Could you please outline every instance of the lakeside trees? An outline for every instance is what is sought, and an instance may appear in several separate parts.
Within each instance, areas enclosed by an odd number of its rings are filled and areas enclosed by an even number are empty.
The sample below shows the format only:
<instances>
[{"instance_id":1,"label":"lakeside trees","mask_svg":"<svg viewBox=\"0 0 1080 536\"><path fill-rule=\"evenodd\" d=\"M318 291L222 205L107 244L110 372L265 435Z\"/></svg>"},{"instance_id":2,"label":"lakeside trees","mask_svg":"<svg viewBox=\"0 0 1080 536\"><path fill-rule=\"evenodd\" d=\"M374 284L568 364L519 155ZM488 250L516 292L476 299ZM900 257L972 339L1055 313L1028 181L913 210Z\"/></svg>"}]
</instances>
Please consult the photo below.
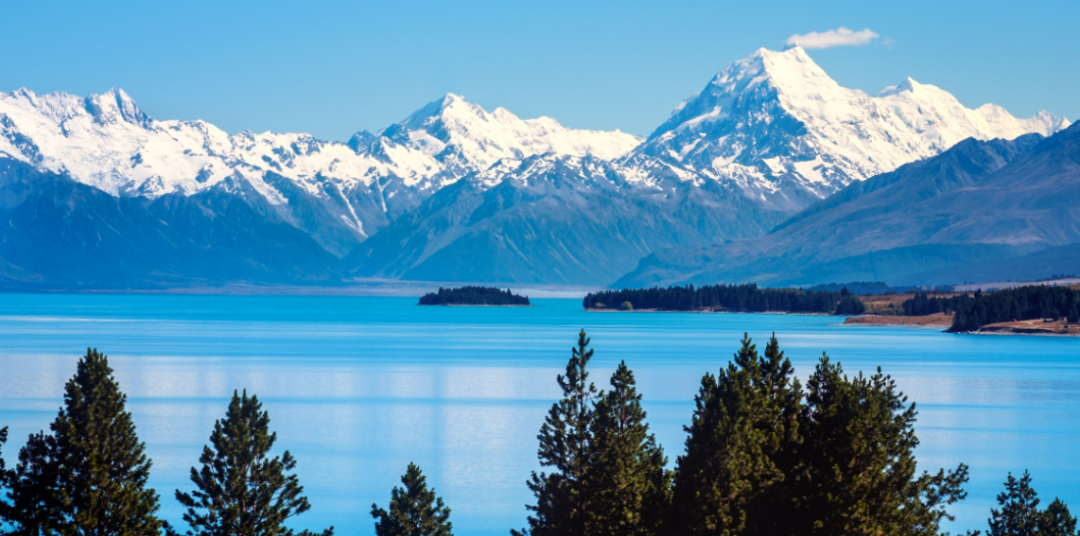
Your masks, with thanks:
<instances>
[{"instance_id":1,"label":"lakeside trees","mask_svg":"<svg viewBox=\"0 0 1080 536\"><path fill-rule=\"evenodd\" d=\"M648 309L678 311L717 310L739 312L758 312L777 311L799 313L818 313L844 315L862 314L865 310L863 302L845 288L839 291L816 291L793 288L760 288L755 284L738 285L710 285L696 288L692 285L635 289L607 290L587 294L582 303L586 309L612 309L628 302L631 306L624 309Z\"/></svg>"},{"instance_id":2,"label":"lakeside trees","mask_svg":"<svg viewBox=\"0 0 1080 536\"><path fill-rule=\"evenodd\" d=\"M540 430L538 456L546 472L534 474L527 484L536 497L526 529L512 534L580 536L769 535L941 535L943 520L952 519L947 508L966 497L967 467L919 473L914 455L916 410L886 374L847 376L842 367L823 354L804 388L773 335L762 354L747 335L726 367L703 376L687 430L686 449L669 471L665 454L649 429L632 370L620 361L604 391L590 382L591 340L582 329L558 383L564 396L553 404ZM177 534L158 517L158 494L146 485L151 465L105 356L89 349L65 389L64 404L49 431L30 435L14 469L0 460L0 534L80 536ZM285 527L285 521L311 508L294 473L296 461L288 452L270 458L276 439L260 401L235 391L224 418L217 421L191 478L197 490L176 493L192 536L315 536ZM452 536L450 512L415 464L410 464L399 487L393 488L388 510L371 505L378 536ZM1042 509L1027 472L1019 480L1010 474L988 521L990 536L1076 536L1077 520L1059 498ZM7 428L0 428L0 448L6 447Z\"/></svg>"},{"instance_id":3,"label":"lakeside trees","mask_svg":"<svg viewBox=\"0 0 1080 536\"><path fill-rule=\"evenodd\" d=\"M952 326L948 331L955 332L974 331L988 324L1017 320L1044 319L1065 319L1071 323L1080 322L1080 291L1069 287L1034 285L999 290L987 293L976 292L973 299L956 310Z\"/></svg>"}]
</instances>

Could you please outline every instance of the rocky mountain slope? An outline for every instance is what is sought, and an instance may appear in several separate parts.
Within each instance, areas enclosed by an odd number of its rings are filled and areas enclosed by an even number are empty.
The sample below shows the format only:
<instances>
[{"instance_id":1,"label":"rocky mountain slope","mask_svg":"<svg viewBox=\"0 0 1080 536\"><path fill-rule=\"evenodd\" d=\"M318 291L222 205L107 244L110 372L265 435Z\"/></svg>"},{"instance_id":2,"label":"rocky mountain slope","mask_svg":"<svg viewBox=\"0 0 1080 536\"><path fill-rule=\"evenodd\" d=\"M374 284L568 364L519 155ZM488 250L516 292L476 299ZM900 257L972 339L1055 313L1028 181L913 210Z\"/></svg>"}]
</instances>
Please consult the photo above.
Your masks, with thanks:
<instances>
[{"instance_id":1,"label":"rocky mountain slope","mask_svg":"<svg viewBox=\"0 0 1080 536\"><path fill-rule=\"evenodd\" d=\"M98 259L128 254L109 250L129 240L128 249L149 253L144 262L127 264L139 281L193 279L219 281L295 278L296 282L378 277L450 281L605 284L633 268L641 257L674 246L692 247L762 235L793 214L852 183L938 153L962 139L1014 138L1030 132L1048 135L1069 124L1046 113L1020 120L992 104L969 110L943 90L908 80L875 96L840 87L799 47L779 52L761 50L721 71L701 92L685 102L646 140L625 133L566 129L550 118L523 120L500 108L490 112L456 95L447 95L377 133L360 132L343 144L306 135L244 132L231 135L204 121L160 121L150 118L120 89L84 98L62 93L39 95L24 89L0 96L0 175L11 174L9 187L24 193L7 199L9 210L24 210L26 199L66 206L71 228L58 220L39 231L22 226L6 235L8 273L46 282L56 279L88 285L104 281L100 274L83 278L51 272L49 263L25 265L35 242L64 242L76 228L87 230L81 215L94 213L123 240L88 242L68 253ZM168 238L171 245L186 244L213 252L231 243L222 260L249 251L248 270L214 270L168 264L159 244L141 244L180 231L185 238ZM128 224L135 211L156 221L160 234L136 232ZM299 240L280 238L289 255L273 248L263 231L285 229ZM285 263L311 242L322 251ZM95 213L107 197L121 210ZM64 182L82 194L72 196L51 185ZM260 256L272 250L282 255L272 262ZM31 177L44 177L40 192Z\"/></svg>"},{"instance_id":2,"label":"rocky mountain slope","mask_svg":"<svg viewBox=\"0 0 1080 536\"><path fill-rule=\"evenodd\" d=\"M1080 125L1075 125L1046 139L1035 133L1012 140L965 140L944 153L852 185L790 219L765 236L700 248L663 250L644 259L636 270L622 278L617 285L635 286L681 282L756 281L766 284L806 284L851 281L883 281L893 284L927 284L993 280L997 278L1033 278L1075 272L1080 261Z\"/></svg>"}]
</instances>

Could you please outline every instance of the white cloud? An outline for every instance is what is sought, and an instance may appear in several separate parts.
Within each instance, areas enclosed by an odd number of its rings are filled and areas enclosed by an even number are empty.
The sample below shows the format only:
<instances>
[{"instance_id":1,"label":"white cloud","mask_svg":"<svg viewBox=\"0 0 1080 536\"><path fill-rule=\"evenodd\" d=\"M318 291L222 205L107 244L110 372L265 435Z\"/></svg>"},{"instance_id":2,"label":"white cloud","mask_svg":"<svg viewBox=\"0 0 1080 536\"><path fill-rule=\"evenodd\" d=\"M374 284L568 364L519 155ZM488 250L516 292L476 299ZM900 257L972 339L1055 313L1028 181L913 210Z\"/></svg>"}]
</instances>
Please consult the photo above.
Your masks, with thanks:
<instances>
[{"instance_id":1,"label":"white cloud","mask_svg":"<svg viewBox=\"0 0 1080 536\"><path fill-rule=\"evenodd\" d=\"M856 31L843 27L822 32L813 32L803 35L795 34L788 38L787 45L793 45L797 44L807 49L820 49L841 46L864 46L880 36L868 28L860 31Z\"/></svg>"}]
</instances>

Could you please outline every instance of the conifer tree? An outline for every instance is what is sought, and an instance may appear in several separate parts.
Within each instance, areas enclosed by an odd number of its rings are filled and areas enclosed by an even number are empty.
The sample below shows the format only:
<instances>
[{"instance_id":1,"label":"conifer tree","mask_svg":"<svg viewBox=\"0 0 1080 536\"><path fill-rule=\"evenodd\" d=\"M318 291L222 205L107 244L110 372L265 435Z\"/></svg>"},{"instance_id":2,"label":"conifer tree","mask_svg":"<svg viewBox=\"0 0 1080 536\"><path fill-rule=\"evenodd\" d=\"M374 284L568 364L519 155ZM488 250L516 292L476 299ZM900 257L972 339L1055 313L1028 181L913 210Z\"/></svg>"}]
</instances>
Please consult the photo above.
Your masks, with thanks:
<instances>
[{"instance_id":1,"label":"conifer tree","mask_svg":"<svg viewBox=\"0 0 1080 536\"><path fill-rule=\"evenodd\" d=\"M742 346L732 362L715 377L707 373L702 380L691 425L687 427L686 453L678 459L674 483L671 523L679 534L696 535L792 533L786 528L791 516L779 515L777 508L789 508L780 497L786 493L783 482L793 470L798 433L800 388L789 362L784 357L774 336L767 347L767 360L761 360L749 336L744 336Z\"/></svg>"},{"instance_id":2,"label":"conifer tree","mask_svg":"<svg viewBox=\"0 0 1080 536\"><path fill-rule=\"evenodd\" d=\"M1077 518L1072 516L1064 502L1057 498L1039 515L1039 536L1077 536Z\"/></svg>"},{"instance_id":3,"label":"conifer tree","mask_svg":"<svg viewBox=\"0 0 1080 536\"><path fill-rule=\"evenodd\" d=\"M967 467L962 464L952 472L924 473L917 478L914 450L918 443L913 427L916 415L915 407L896 388L895 381L879 371L871 377L858 376L850 379L843 374L842 367L823 356L808 383L803 434L802 469L799 504L805 526L802 534L842 535L903 534L937 534L941 519L949 517L944 507L966 497L961 485L967 481Z\"/></svg>"},{"instance_id":4,"label":"conifer tree","mask_svg":"<svg viewBox=\"0 0 1080 536\"><path fill-rule=\"evenodd\" d=\"M7 469L5 462L2 456L2 449L8 438L8 427L0 428L0 526L2 526L10 524L10 514L7 502L3 500L4 496L8 493L8 490L14 477L13 471Z\"/></svg>"},{"instance_id":5,"label":"conifer tree","mask_svg":"<svg viewBox=\"0 0 1080 536\"><path fill-rule=\"evenodd\" d=\"M991 509L988 536L1076 536L1077 519L1071 515L1067 507L1060 499L1055 499L1044 511L1038 508L1040 501L1031 484L1032 478L1026 470L1021 479L1016 479L1010 472L1005 483L1005 491L998 495L997 499L1000 509Z\"/></svg>"},{"instance_id":6,"label":"conifer tree","mask_svg":"<svg viewBox=\"0 0 1080 536\"><path fill-rule=\"evenodd\" d=\"M1038 508L1039 500L1035 491L1030 485L1031 481L1030 475L1026 470L1024 474L1018 481L1010 472L1005 483L1006 490L998 495L997 499L1000 509L992 509L989 521L989 536L1032 536L1036 534L1040 513Z\"/></svg>"},{"instance_id":7,"label":"conifer tree","mask_svg":"<svg viewBox=\"0 0 1080 536\"><path fill-rule=\"evenodd\" d=\"M402 478L403 488L393 487L388 511L380 508L373 503L371 513L376 520L375 527L377 536L452 536L452 524L449 520L450 510L436 494L434 490L427 487L426 479L417 465L411 462Z\"/></svg>"},{"instance_id":8,"label":"conifer tree","mask_svg":"<svg viewBox=\"0 0 1080 536\"><path fill-rule=\"evenodd\" d=\"M555 536L592 534L593 527L589 526L590 505L585 483L586 472L591 464L592 442L591 424L594 413L593 402L597 395L596 387L588 381L587 365L594 352L588 348L590 340L581 329L577 347L573 349L564 375L559 375L557 380L564 397L552 406L538 436L540 444L538 454L542 466L552 468L552 473L533 473L527 485L537 498L537 504L526 507L534 513L528 517L529 527L522 531L511 531L514 535Z\"/></svg>"},{"instance_id":9,"label":"conifer tree","mask_svg":"<svg viewBox=\"0 0 1080 536\"><path fill-rule=\"evenodd\" d=\"M31 536L55 534L61 522L57 476L58 464L54 457L53 437L42 432L29 436L27 443L20 451L18 464L13 473L9 473L10 490L7 495L8 501L4 506L8 521L14 529L10 534L14 536Z\"/></svg>"},{"instance_id":10,"label":"conifer tree","mask_svg":"<svg viewBox=\"0 0 1080 536\"><path fill-rule=\"evenodd\" d=\"M665 469L667 460L645 422L646 413L641 406L641 395L637 393L633 373L622 361L610 379L612 389L600 398L596 406L592 434L594 442L592 464L586 474L586 492L592 503L588 523L594 536L646 536L658 533L669 502L670 473Z\"/></svg>"},{"instance_id":11,"label":"conifer tree","mask_svg":"<svg viewBox=\"0 0 1080 536\"><path fill-rule=\"evenodd\" d=\"M39 481L45 492L50 486L56 495L54 506L59 514L53 525L59 534L86 536L143 536L159 533L165 524L154 516L159 507L157 492L146 487L151 464L137 436L131 414L125 410L126 398L113 377L106 356L93 349L88 349L87 354L78 362L75 376L65 385L64 406L51 426L53 435L37 444L28 452L27 468L36 467L43 470L43 476L49 476L46 465L55 469L55 487ZM49 504L52 498L29 498L31 503ZM50 456L54 463L45 463Z\"/></svg>"},{"instance_id":12,"label":"conifer tree","mask_svg":"<svg viewBox=\"0 0 1080 536\"><path fill-rule=\"evenodd\" d=\"M176 490L176 499L188 509L182 518L194 529L188 532L189 536L293 536L296 532L284 526L285 521L310 509L310 505L295 474L285 474L295 468L297 462L287 450L279 457L270 458L269 453L276 441L276 433L269 432L269 417L255 395L248 397L245 390L242 396L234 392L225 419L216 421L210 440L212 446L205 446L200 459L201 469L192 468L190 477L197 489L189 494ZM322 532L322 536L332 536L333 527ZM301 536L312 536L311 531L302 531Z\"/></svg>"}]
</instances>

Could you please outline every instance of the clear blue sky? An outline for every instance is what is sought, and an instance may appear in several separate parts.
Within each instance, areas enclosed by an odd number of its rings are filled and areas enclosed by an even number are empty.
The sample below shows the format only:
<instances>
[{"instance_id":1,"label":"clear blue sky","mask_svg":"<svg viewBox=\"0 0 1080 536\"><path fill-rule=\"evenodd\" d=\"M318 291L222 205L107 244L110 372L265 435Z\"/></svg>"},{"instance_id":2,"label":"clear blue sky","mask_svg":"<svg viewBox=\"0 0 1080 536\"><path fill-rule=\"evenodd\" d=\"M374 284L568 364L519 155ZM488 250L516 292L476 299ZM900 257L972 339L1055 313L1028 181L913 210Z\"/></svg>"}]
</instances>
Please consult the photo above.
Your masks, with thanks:
<instances>
[{"instance_id":1,"label":"clear blue sky","mask_svg":"<svg viewBox=\"0 0 1080 536\"><path fill-rule=\"evenodd\" d=\"M1076 121L1080 116L1080 1L949 1L801 2L749 1L505 1L418 2L218 1L80 3L39 0L5 3L0 20L3 60L0 64L0 92L26 87L38 92L63 91L84 95L122 86L152 116L159 119L205 119L232 133L244 130L300 131L342 141L359 129L381 129L447 92L458 93L490 110L500 105L525 118L548 115L573 128L620 129L645 136L664 120L679 101L702 88L716 72L760 47L780 49L790 35L837 28L870 29L881 37L866 46L810 50L810 54L841 84L873 92L909 77L947 89L970 107L992 101L1026 117L1043 108Z\"/></svg>"}]
</instances>

